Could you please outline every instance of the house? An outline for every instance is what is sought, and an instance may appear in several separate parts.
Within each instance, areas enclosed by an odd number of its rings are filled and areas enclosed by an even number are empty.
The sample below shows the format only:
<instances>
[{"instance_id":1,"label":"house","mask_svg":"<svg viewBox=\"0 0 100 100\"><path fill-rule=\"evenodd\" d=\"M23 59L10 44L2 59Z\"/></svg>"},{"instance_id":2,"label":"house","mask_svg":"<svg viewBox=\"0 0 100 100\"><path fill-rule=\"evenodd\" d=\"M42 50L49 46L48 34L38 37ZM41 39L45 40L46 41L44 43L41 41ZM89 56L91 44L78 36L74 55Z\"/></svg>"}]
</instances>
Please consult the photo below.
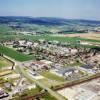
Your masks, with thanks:
<instances>
[{"instance_id":1,"label":"house","mask_svg":"<svg viewBox=\"0 0 100 100\"><path fill-rule=\"evenodd\" d=\"M66 68L65 68L58 71L58 73L62 75L62 76L66 76L66 77L74 73L78 73L78 70L74 68L70 67Z\"/></svg>"},{"instance_id":2,"label":"house","mask_svg":"<svg viewBox=\"0 0 100 100\"><path fill-rule=\"evenodd\" d=\"M33 70L39 70L43 69L47 70L48 68L48 67L44 62L38 61L33 61L30 66Z\"/></svg>"},{"instance_id":3,"label":"house","mask_svg":"<svg viewBox=\"0 0 100 100\"><path fill-rule=\"evenodd\" d=\"M29 41L27 41L26 45L28 46L32 46L33 43Z\"/></svg>"},{"instance_id":4,"label":"house","mask_svg":"<svg viewBox=\"0 0 100 100\"><path fill-rule=\"evenodd\" d=\"M46 65L50 65L54 63L51 61L46 60L42 60L40 61L46 64Z\"/></svg>"},{"instance_id":5,"label":"house","mask_svg":"<svg viewBox=\"0 0 100 100\"><path fill-rule=\"evenodd\" d=\"M80 66L80 69L85 72L90 73L94 73L93 68L94 70L94 65L86 64L88 65L84 65Z\"/></svg>"},{"instance_id":6,"label":"house","mask_svg":"<svg viewBox=\"0 0 100 100\"><path fill-rule=\"evenodd\" d=\"M27 42L26 40L20 40L19 42L20 46L25 46Z\"/></svg>"},{"instance_id":7,"label":"house","mask_svg":"<svg viewBox=\"0 0 100 100\"><path fill-rule=\"evenodd\" d=\"M77 49L71 49L71 54L75 54L79 51Z\"/></svg>"},{"instance_id":8,"label":"house","mask_svg":"<svg viewBox=\"0 0 100 100\"><path fill-rule=\"evenodd\" d=\"M7 40L6 45L12 46L13 45L13 41L8 41Z\"/></svg>"},{"instance_id":9,"label":"house","mask_svg":"<svg viewBox=\"0 0 100 100\"><path fill-rule=\"evenodd\" d=\"M53 63L55 64L52 64L52 68L59 69L63 66L62 65L57 63Z\"/></svg>"},{"instance_id":10,"label":"house","mask_svg":"<svg viewBox=\"0 0 100 100\"><path fill-rule=\"evenodd\" d=\"M78 70L74 68L70 67L66 68L60 69L55 69L51 70L51 72L59 76L61 76L64 77L62 76L66 77L74 73L78 73Z\"/></svg>"}]
</instances>

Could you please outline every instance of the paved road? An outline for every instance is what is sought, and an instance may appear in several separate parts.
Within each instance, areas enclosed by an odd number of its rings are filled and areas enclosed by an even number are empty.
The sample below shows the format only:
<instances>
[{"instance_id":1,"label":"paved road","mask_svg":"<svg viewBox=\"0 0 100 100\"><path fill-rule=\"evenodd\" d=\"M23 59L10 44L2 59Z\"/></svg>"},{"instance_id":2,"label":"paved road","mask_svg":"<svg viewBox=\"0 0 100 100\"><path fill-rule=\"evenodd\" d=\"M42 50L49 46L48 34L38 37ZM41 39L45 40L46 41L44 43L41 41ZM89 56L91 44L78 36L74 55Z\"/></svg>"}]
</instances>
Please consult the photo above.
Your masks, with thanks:
<instances>
[{"instance_id":1,"label":"paved road","mask_svg":"<svg viewBox=\"0 0 100 100\"><path fill-rule=\"evenodd\" d=\"M29 76L27 72L24 71L26 70L24 70L22 65L19 63L18 65L20 66L16 67L19 69L20 73L21 74L25 77L30 80L34 83L35 83L42 88L46 90L53 96L58 100L67 100L65 98L56 92L51 89L47 87L43 84Z\"/></svg>"},{"instance_id":2,"label":"paved road","mask_svg":"<svg viewBox=\"0 0 100 100\"><path fill-rule=\"evenodd\" d=\"M32 82L36 84L45 90L46 90L53 96L58 100L67 100L65 98L56 92L51 89L47 87L43 84L29 76L28 74L24 69L22 63L15 60L11 58L6 56L6 57L14 62L15 62L15 69L17 69L21 75L22 75L27 78L27 79L32 81ZM16 68L16 66L17 66L17 67ZM11 96L10 95L10 97L11 97Z\"/></svg>"}]
</instances>

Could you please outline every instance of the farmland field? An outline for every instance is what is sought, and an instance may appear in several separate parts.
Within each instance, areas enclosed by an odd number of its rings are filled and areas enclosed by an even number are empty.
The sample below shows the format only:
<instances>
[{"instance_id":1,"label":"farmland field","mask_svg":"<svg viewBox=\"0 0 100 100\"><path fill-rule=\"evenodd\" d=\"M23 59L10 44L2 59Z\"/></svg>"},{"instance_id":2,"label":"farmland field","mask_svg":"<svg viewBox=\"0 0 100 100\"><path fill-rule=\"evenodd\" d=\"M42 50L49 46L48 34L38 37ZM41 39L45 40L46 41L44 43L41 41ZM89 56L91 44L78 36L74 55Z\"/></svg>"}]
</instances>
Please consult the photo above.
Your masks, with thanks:
<instances>
[{"instance_id":1,"label":"farmland field","mask_svg":"<svg viewBox=\"0 0 100 100\"><path fill-rule=\"evenodd\" d=\"M10 57L18 61L24 61L31 60L35 57L32 56L23 54L13 50L13 49L8 48L4 46L1 46L0 44L0 53L6 54L5 55Z\"/></svg>"},{"instance_id":2,"label":"farmland field","mask_svg":"<svg viewBox=\"0 0 100 100\"><path fill-rule=\"evenodd\" d=\"M81 37L69 37L63 36L59 36L55 35L57 36L49 35L33 35L35 36L27 35L19 35L18 38L21 39L25 39L35 41L41 39L49 40L50 41L54 41L55 40L61 42L77 42L79 40L86 41L95 42L99 42L100 44L100 40L92 39L88 39ZM14 38L14 35L13 36Z\"/></svg>"},{"instance_id":3,"label":"farmland field","mask_svg":"<svg viewBox=\"0 0 100 100\"><path fill-rule=\"evenodd\" d=\"M70 34L58 36L59 35L46 35L48 34L44 35L2 35L1 33L0 37L0 41L11 40L25 39L29 40L34 41L41 39L43 39L51 41L55 40L61 42L75 42L79 40L84 41L96 42L100 43L100 34L98 33L99 34L94 34L90 33L92 34Z\"/></svg>"},{"instance_id":4,"label":"farmland field","mask_svg":"<svg viewBox=\"0 0 100 100\"><path fill-rule=\"evenodd\" d=\"M78 34L67 34L64 36L69 37L78 37L86 39L99 40L100 40L100 32L97 33L93 32L95 33L91 32L90 33L86 33Z\"/></svg>"},{"instance_id":5,"label":"farmland field","mask_svg":"<svg viewBox=\"0 0 100 100\"><path fill-rule=\"evenodd\" d=\"M100 39L99 38L100 34L99 36L95 34L93 36L96 38L87 38L91 35L85 34L81 33L83 34L75 34L61 35L62 36L56 35L47 35L49 34L43 35L2 35L1 33L0 37L0 41L15 40L25 39L31 41L36 41L42 39L49 41L58 41L64 43L69 42L71 47L75 46L80 47L91 48L98 47L99 43L100 45ZM78 44L77 46L78 41L92 42L94 44L92 45L88 45Z\"/></svg>"},{"instance_id":6,"label":"farmland field","mask_svg":"<svg viewBox=\"0 0 100 100\"><path fill-rule=\"evenodd\" d=\"M5 59L6 58L0 57L0 68L5 67L13 66L12 65L12 63Z\"/></svg>"},{"instance_id":7,"label":"farmland field","mask_svg":"<svg viewBox=\"0 0 100 100\"><path fill-rule=\"evenodd\" d=\"M58 76L49 72L43 72L40 74L47 78L53 80L61 82L67 81L62 77Z\"/></svg>"}]
</instances>

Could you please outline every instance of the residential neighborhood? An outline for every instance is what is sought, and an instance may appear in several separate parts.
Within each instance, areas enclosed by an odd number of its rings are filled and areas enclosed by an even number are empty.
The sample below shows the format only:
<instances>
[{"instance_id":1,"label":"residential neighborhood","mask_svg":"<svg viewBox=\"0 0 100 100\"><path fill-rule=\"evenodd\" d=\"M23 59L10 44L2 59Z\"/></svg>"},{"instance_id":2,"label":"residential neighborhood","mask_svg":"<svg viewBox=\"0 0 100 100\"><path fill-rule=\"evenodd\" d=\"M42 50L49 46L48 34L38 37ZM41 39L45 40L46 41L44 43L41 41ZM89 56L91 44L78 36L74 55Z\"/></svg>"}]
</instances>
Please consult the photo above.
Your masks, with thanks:
<instances>
[{"instance_id":1,"label":"residential neighborhood","mask_svg":"<svg viewBox=\"0 0 100 100\"><path fill-rule=\"evenodd\" d=\"M23 54L28 55L34 56L32 60L21 62L17 62L13 59L8 57L5 55L1 54L1 59L6 59L7 63L10 63L8 67L5 67L0 70L3 71L0 75L1 76L2 76L1 82L3 81L4 83L2 84L1 91L1 98L5 98L5 97L10 99L17 98L18 93L19 94L23 94L26 90L29 91L38 91L35 93L42 92L42 87L37 87L37 82L39 82L45 85L47 85L48 88L54 88L64 86L68 83L71 82L77 81L82 80L89 77L96 75L96 76L100 75L100 52L98 49L100 48L84 48L72 47L67 44L60 43L59 41L50 41L42 40L34 41L22 40L19 40L15 41L9 41L1 43L1 47L2 46L6 47L15 51ZM36 84L34 81L34 84L28 81L27 77L31 77L32 80L36 80ZM27 74L26 78L25 76L24 78L22 74L26 73ZM23 69L19 69L22 67ZM23 72L21 72L21 70L23 70ZM20 70L20 73L19 72L18 70ZM35 60L34 58L35 56ZM12 68L13 66L13 70Z\"/></svg>"}]
</instances>

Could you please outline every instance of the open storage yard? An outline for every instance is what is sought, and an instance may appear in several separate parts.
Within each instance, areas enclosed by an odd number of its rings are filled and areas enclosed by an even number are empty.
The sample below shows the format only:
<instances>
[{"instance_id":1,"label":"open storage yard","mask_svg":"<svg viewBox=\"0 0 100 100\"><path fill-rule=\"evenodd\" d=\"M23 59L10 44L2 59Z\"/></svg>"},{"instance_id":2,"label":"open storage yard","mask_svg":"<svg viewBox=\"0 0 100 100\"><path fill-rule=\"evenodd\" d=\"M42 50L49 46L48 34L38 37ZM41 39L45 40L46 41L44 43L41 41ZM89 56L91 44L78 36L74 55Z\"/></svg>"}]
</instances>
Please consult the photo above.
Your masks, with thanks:
<instances>
[{"instance_id":1,"label":"open storage yard","mask_svg":"<svg viewBox=\"0 0 100 100\"><path fill-rule=\"evenodd\" d=\"M66 88L63 89L58 91L58 93L66 97L67 98L69 99L67 100L100 100L100 78L96 79L95 79L91 81L90 81L77 85Z\"/></svg>"}]
</instances>

